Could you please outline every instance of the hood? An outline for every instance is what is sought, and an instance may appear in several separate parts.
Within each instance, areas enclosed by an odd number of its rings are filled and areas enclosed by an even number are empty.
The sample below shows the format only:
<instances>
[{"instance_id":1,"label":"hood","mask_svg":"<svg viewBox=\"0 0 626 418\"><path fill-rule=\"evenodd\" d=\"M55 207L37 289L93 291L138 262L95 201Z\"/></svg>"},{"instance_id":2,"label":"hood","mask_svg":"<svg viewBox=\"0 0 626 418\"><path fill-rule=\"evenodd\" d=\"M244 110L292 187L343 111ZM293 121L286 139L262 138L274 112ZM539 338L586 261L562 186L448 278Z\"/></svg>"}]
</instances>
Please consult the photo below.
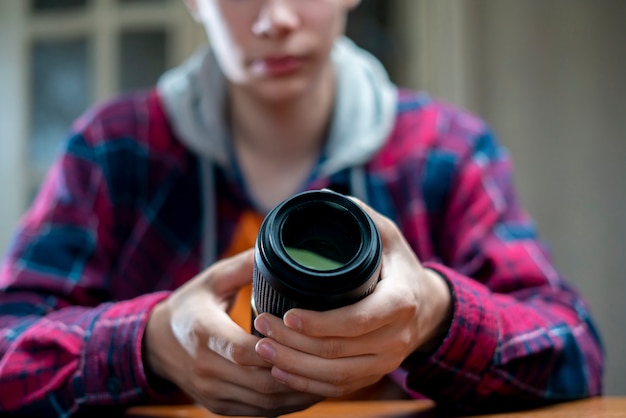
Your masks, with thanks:
<instances>
[{"instance_id":1,"label":"hood","mask_svg":"<svg viewBox=\"0 0 626 418\"><path fill-rule=\"evenodd\" d=\"M318 172L320 176L329 176L338 171L365 163L383 144L393 128L396 111L397 89L391 82L383 66L374 56L357 46L345 37L339 37L336 42L331 53L331 58L336 68L337 84L335 107L325 151L325 158ZM229 131L224 114L226 99L226 80L209 48L196 54L183 64L165 73L158 82L157 88L163 100L167 115L178 138L202 159L225 166L229 163Z\"/></svg>"},{"instance_id":2,"label":"hood","mask_svg":"<svg viewBox=\"0 0 626 418\"><path fill-rule=\"evenodd\" d=\"M382 146L393 128L396 112L397 91L380 62L345 37L341 37L336 42L331 53L331 58L336 68L337 86L334 110L323 160L316 174L321 177L329 176L345 168L350 168L351 193L367 203L367 189L362 165ZM192 56L187 62L167 72L160 78L157 87L173 129L180 141L199 156L202 176L204 222L203 226L202 265L208 266L218 259L217 248L217 230L218 224L215 199L214 169L216 165L227 167L229 163L229 128L225 122L226 80L209 49Z\"/></svg>"}]
</instances>

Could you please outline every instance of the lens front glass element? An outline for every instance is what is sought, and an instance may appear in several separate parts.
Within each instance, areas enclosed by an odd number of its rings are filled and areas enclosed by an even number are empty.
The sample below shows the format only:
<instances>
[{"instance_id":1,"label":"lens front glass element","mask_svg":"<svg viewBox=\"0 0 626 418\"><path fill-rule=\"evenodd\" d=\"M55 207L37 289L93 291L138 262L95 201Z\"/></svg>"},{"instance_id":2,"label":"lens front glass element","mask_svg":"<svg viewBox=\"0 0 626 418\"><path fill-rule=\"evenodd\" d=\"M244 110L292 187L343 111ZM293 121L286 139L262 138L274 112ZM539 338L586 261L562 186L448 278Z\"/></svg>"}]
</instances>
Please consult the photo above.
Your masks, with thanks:
<instances>
[{"instance_id":1,"label":"lens front glass element","mask_svg":"<svg viewBox=\"0 0 626 418\"><path fill-rule=\"evenodd\" d=\"M294 261L303 266L316 270L324 271L337 269L345 264L328 257L321 255L322 252L318 250L311 250L303 248L287 247L285 249L287 253Z\"/></svg>"},{"instance_id":2,"label":"lens front glass element","mask_svg":"<svg viewBox=\"0 0 626 418\"><path fill-rule=\"evenodd\" d=\"M310 269L321 271L327 271L336 269L345 265L356 256L360 248L361 240L359 225L355 219L345 208L329 202L312 202L296 209L290 215L283 226L281 234L282 242L285 251L294 262Z\"/></svg>"}]
</instances>

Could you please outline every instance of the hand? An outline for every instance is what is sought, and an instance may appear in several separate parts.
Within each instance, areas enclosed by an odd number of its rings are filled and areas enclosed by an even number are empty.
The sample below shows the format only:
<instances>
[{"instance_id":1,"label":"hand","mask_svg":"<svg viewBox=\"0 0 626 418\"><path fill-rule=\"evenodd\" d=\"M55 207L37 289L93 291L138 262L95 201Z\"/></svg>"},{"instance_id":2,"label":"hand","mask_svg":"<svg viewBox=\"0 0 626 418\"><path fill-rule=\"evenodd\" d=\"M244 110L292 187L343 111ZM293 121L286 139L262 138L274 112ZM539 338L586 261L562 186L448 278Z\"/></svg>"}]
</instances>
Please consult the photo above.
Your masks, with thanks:
<instances>
[{"instance_id":1,"label":"hand","mask_svg":"<svg viewBox=\"0 0 626 418\"><path fill-rule=\"evenodd\" d=\"M297 392L272 378L269 365L257 355L254 348L259 339L249 334L232 321L227 312L239 289L251 282L252 274L252 251L247 252L215 264L191 280L154 308L149 319L144 337L144 364L157 376L172 382L198 402L215 413L226 415L245 415L276 416L303 409L321 400L319 396Z\"/></svg>"},{"instance_id":2,"label":"hand","mask_svg":"<svg viewBox=\"0 0 626 418\"><path fill-rule=\"evenodd\" d=\"M381 234L383 248L381 278L374 292L355 304L325 312L318 312L300 309L293 309L287 312L282 320L267 313L259 315L255 321L255 328L266 337L257 343L256 350L262 358L272 364L272 376L292 389L328 397L343 396L376 382L399 366L415 350L427 350L435 348L447 331L452 310L451 293L443 278L436 273L423 267L394 223L363 204L357 201L370 214Z\"/></svg>"}]
</instances>

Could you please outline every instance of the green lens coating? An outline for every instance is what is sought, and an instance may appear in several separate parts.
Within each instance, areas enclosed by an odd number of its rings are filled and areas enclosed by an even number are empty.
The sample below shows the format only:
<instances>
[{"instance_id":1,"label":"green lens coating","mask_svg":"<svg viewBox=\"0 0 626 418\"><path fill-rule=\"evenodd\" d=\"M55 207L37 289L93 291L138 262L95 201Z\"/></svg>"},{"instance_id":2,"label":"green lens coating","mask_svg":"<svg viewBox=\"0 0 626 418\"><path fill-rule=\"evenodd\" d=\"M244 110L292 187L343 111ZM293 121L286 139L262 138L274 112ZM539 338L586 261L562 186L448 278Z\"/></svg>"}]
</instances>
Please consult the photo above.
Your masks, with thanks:
<instances>
[{"instance_id":1,"label":"green lens coating","mask_svg":"<svg viewBox=\"0 0 626 418\"><path fill-rule=\"evenodd\" d=\"M313 269L323 271L334 270L344 265L345 264L331 259L309 250L292 247L285 247L285 250L290 257L300 265Z\"/></svg>"}]
</instances>

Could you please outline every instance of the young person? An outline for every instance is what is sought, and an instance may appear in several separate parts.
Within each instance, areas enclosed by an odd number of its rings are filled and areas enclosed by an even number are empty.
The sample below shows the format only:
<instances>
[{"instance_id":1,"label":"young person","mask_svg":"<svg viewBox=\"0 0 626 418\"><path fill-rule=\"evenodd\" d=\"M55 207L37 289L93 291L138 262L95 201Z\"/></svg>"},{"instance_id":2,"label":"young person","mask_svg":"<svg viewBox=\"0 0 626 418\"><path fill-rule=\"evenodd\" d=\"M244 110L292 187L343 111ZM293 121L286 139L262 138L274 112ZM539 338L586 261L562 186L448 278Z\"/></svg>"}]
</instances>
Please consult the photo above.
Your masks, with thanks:
<instances>
[{"instance_id":1,"label":"young person","mask_svg":"<svg viewBox=\"0 0 626 418\"><path fill-rule=\"evenodd\" d=\"M93 109L78 121L64 151L51 170L34 204L23 218L0 274L0 409L7 412L64 415L106 405L127 406L145 402L166 402L181 392L216 413L246 415L278 415L308 407L322 399L350 395L390 376L411 393L417 392L444 405L465 410L493 407L522 407L601 394L603 354L584 301L555 270L513 190L509 157L480 119L419 93L397 89L388 79L380 63L342 36L347 13L359 0L187 0L191 12L208 30L212 48L164 75L155 90L123 97ZM252 282L251 250L260 222L269 209L300 190L330 188L356 197L379 227L384 249L381 281L372 294L354 305L322 313L295 309L279 319L262 313L254 324L267 338L257 339L228 315L236 296Z\"/></svg>"}]
</instances>

